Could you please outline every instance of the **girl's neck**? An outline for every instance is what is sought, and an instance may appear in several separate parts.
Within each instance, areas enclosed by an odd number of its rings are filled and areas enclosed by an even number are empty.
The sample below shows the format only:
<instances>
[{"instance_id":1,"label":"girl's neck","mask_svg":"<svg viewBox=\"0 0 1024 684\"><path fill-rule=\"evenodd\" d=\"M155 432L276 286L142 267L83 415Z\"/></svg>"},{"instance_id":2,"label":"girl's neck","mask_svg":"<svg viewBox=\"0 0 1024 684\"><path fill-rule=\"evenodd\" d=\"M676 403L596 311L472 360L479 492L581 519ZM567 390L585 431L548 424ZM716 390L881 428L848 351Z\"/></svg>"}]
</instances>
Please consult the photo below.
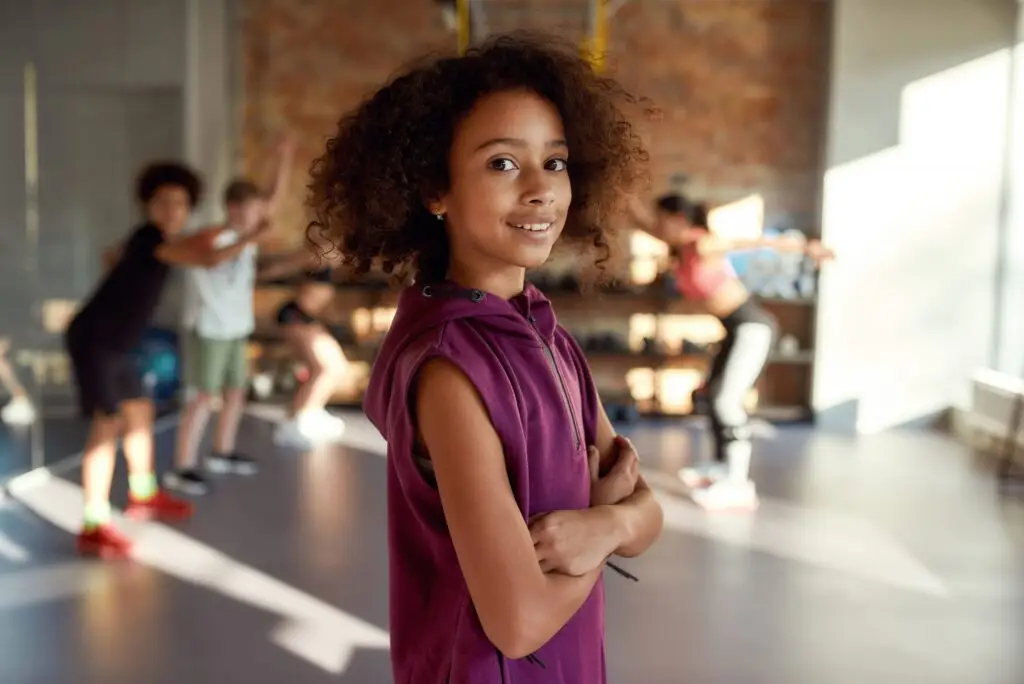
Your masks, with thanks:
<instances>
[{"instance_id":1,"label":"girl's neck","mask_svg":"<svg viewBox=\"0 0 1024 684\"><path fill-rule=\"evenodd\" d=\"M525 269L520 267L507 267L501 270L488 270L469 268L461 264L453 262L449 267L447 279L465 288L478 289L507 299L511 299L522 292L525 286Z\"/></svg>"}]
</instances>

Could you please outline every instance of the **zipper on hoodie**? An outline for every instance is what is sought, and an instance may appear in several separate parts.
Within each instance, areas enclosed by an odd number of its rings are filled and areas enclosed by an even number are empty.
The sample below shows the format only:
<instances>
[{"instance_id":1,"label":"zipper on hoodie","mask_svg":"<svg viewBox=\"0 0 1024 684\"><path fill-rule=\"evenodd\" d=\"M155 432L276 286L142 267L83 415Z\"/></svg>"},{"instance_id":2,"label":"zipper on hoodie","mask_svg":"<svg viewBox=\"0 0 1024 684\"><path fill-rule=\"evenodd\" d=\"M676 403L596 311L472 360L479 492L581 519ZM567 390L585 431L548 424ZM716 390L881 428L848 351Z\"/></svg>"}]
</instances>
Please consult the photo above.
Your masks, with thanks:
<instances>
[{"instance_id":1,"label":"zipper on hoodie","mask_svg":"<svg viewBox=\"0 0 1024 684\"><path fill-rule=\"evenodd\" d=\"M564 403L572 426L575 442L575 446L578 451L581 446L581 437L575 414L565 381L557 365L552 349L536 329L534 316L529 315L528 319L533 328L538 340L542 345L545 356L554 375L557 380L561 390Z\"/></svg>"},{"instance_id":2,"label":"zipper on hoodie","mask_svg":"<svg viewBox=\"0 0 1024 684\"><path fill-rule=\"evenodd\" d=\"M510 677L506 677L505 659L499 649L495 648L495 652L498 664L500 678L500 684L511 684Z\"/></svg>"}]
</instances>

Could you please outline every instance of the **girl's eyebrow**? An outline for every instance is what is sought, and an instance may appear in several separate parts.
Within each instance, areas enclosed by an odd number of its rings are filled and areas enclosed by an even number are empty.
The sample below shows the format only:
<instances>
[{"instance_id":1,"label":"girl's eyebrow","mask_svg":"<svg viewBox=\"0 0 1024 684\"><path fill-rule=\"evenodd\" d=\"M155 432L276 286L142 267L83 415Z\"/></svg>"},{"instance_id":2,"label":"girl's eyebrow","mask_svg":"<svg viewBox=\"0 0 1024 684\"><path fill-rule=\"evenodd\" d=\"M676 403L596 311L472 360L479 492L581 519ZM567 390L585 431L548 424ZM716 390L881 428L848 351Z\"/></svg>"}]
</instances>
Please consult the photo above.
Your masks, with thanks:
<instances>
[{"instance_id":1,"label":"girl's eyebrow","mask_svg":"<svg viewBox=\"0 0 1024 684\"><path fill-rule=\"evenodd\" d=\"M499 145L506 145L520 147L528 147L528 142L522 139L505 137L503 138L494 138L483 143L476 148L476 152L492 146ZM549 140L545 147L551 148L567 147L567 141L563 139Z\"/></svg>"}]
</instances>

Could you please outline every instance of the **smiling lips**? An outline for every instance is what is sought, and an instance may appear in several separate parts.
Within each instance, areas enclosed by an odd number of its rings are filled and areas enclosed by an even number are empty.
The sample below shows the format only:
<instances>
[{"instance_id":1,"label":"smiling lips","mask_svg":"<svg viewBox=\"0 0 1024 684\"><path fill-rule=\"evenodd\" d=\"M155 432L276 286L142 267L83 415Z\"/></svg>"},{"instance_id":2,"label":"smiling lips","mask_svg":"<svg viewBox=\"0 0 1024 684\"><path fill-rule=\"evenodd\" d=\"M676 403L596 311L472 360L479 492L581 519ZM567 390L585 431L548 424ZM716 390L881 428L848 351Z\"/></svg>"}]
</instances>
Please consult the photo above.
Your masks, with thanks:
<instances>
[{"instance_id":1,"label":"smiling lips","mask_svg":"<svg viewBox=\"0 0 1024 684\"><path fill-rule=\"evenodd\" d=\"M554 224L554 219L547 219L546 217L543 219L538 218L522 222L507 222L511 227L531 233L538 233L540 234L548 232Z\"/></svg>"}]
</instances>

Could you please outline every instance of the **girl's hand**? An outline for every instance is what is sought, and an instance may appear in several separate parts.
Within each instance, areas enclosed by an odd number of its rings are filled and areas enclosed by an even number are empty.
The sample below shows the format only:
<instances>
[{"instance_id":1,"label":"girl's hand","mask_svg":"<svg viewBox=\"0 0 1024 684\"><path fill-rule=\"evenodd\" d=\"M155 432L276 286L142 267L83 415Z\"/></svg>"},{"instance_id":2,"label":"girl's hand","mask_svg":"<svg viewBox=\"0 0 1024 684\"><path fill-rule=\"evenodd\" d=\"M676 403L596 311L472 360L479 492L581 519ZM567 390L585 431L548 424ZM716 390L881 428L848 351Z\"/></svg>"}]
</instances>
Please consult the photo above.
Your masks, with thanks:
<instances>
[{"instance_id":1,"label":"girl's hand","mask_svg":"<svg viewBox=\"0 0 1024 684\"><path fill-rule=\"evenodd\" d=\"M529 527L537 558L543 573L557 572L572 576L582 576L600 567L618 546L618 540L614 534L614 512L606 508L556 511L532 519Z\"/></svg>"},{"instance_id":2,"label":"girl's hand","mask_svg":"<svg viewBox=\"0 0 1024 684\"><path fill-rule=\"evenodd\" d=\"M615 445L617 450L616 459L610 471L602 477L599 468L600 454L595 446L588 447L588 460L591 477L591 506L614 505L631 495L635 489L639 473L639 457L631 442L624 437L616 436Z\"/></svg>"}]
</instances>

